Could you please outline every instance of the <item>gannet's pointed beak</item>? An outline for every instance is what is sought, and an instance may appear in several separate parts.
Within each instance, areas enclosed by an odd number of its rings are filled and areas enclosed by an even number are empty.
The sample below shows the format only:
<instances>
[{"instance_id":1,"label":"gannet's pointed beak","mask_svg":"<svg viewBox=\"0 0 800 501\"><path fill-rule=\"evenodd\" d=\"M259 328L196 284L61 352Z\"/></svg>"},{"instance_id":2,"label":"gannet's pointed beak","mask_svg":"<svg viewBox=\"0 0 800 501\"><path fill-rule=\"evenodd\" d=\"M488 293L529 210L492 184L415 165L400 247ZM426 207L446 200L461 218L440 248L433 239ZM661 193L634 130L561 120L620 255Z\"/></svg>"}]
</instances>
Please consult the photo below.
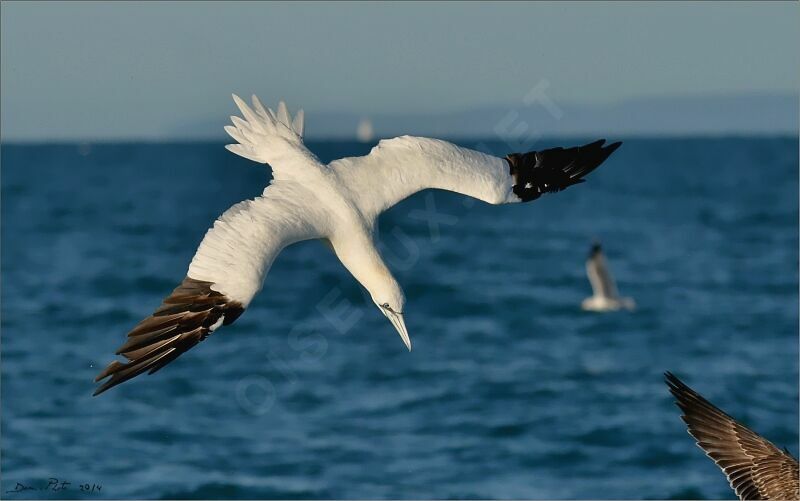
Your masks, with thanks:
<instances>
[{"instance_id":1,"label":"gannet's pointed beak","mask_svg":"<svg viewBox=\"0 0 800 501\"><path fill-rule=\"evenodd\" d=\"M402 314L390 311L387 311L386 315L398 332L406 346L410 352L412 348L410 338L407 331Z\"/></svg>"}]
</instances>

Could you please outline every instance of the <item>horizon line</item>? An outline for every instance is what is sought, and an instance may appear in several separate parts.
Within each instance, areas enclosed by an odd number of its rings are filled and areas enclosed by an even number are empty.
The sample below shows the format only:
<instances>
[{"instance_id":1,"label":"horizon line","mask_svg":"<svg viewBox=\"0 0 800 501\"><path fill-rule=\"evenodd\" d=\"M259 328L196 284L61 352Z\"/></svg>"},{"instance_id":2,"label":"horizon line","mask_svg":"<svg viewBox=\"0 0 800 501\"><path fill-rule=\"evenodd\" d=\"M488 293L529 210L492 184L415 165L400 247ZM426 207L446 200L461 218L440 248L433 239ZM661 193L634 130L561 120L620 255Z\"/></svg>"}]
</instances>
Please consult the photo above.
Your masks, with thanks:
<instances>
[{"instance_id":1,"label":"horizon line","mask_svg":"<svg viewBox=\"0 0 800 501\"><path fill-rule=\"evenodd\" d=\"M601 133L569 133L539 136L535 142L564 139L578 139L601 136L617 138L624 140L674 140L697 139L765 139L775 138L800 140L800 130L775 132L755 131L732 131L673 133L615 133L611 132ZM126 138L68 139L15 139L9 140L0 138L0 146L62 146L142 144L159 145L223 144L230 144L230 138L220 136L219 138L205 137L192 138L188 137L140 138L130 137ZM395 135L378 137L373 140L363 141L355 137L337 136L325 136L304 138L304 143L360 143L365 145L376 144L382 140L410 134L399 134ZM489 142L519 142L513 138L476 135L445 135L436 137L453 142L472 142L476 141Z\"/></svg>"}]
</instances>

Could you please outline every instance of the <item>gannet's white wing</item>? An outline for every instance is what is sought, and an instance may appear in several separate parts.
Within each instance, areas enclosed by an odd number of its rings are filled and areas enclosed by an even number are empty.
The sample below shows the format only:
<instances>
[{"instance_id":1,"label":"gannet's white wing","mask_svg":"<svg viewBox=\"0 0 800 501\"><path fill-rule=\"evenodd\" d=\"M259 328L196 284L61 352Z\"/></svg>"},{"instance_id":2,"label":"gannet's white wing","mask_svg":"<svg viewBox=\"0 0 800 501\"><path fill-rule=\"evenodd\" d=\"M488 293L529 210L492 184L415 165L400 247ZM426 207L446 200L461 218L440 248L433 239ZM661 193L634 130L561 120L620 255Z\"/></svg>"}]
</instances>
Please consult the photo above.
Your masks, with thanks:
<instances>
[{"instance_id":1,"label":"gannet's white wing","mask_svg":"<svg viewBox=\"0 0 800 501\"><path fill-rule=\"evenodd\" d=\"M668 371L665 376L670 390L684 414L682 418L687 425L689 434L697 440L697 444L724 472L731 486L741 500L758 499L785 500L800 499L800 477L798 461L787 452L782 451L769 441L752 431L712 404Z\"/></svg>"},{"instance_id":2,"label":"gannet's white wing","mask_svg":"<svg viewBox=\"0 0 800 501\"><path fill-rule=\"evenodd\" d=\"M618 299L618 292L615 282L608 268L606 260L600 246L596 244L592 249L586 263L586 267L587 273L594 295L600 297L611 299Z\"/></svg>"},{"instance_id":3,"label":"gannet's white wing","mask_svg":"<svg viewBox=\"0 0 800 501\"><path fill-rule=\"evenodd\" d=\"M206 338L221 325L228 325L241 315L260 288L273 260L283 248L298 241L321 237L317 227L318 215L301 202L313 195L304 188L292 182L278 182L266 188L262 196L236 204L221 215L207 232L189 267L187 276L152 315L144 319L128 333L127 341L116 352L127 359L126 363L113 361L97 376L96 381L108 378L96 391L95 395L147 371L152 374Z\"/></svg>"},{"instance_id":4,"label":"gannet's white wing","mask_svg":"<svg viewBox=\"0 0 800 501\"><path fill-rule=\"evenodd\" d=\"M501 158L458 146L442 140L408 136L403 136L388 140L383 140L366 156L345 158L331 162L330 166L352 193L354 199L364 214L373 217L414 193L430 188L457 192L493 204L533 201L543 193L558 191L583 181L583 177L600 165L621 143L616 143L603 147L604 140L573 148L556 148L521 154L513 153Z\"/></svg>"},{"instance_id":5,"label":"gannet's white wing","mask_svg":"<svg viewBox=\"0 0 800 501\"><path fill-rule=\"evenodd\" d=\"M225 131L239 143L226 145L226 149L238 155L259 163L268 163L273 169L274 179L283 179L306 169L310 166L322 167L317 159L303 144L304 126L304 111L299 109L293 120L284 101L280 101L276 112L264 106L256 96L252 96L253 109L240 98L234 94L233 99L244 117L231 116L232 125L224 126Z\"/></svg>"}]
</instances>

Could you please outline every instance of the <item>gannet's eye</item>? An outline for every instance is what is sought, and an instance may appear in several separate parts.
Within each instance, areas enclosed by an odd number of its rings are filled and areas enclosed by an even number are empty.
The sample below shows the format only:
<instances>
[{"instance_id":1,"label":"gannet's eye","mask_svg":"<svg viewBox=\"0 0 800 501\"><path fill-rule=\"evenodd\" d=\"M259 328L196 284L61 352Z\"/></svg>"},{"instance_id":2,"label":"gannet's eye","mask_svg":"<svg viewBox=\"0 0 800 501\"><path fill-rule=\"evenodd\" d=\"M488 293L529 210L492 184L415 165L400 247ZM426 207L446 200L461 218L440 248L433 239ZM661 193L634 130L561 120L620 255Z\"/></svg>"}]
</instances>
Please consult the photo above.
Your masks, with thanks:
<instances>
[{"instance_id":1,"label":"gannet's eye","mask_svg":"<svg viewBox=\"0 0 800 501\"><path fill-rule=\"evenodd\" d=\"M389 303L385 303L381 305L382 307L386 309L390 309Z\"/></svg>"}]
</instances>

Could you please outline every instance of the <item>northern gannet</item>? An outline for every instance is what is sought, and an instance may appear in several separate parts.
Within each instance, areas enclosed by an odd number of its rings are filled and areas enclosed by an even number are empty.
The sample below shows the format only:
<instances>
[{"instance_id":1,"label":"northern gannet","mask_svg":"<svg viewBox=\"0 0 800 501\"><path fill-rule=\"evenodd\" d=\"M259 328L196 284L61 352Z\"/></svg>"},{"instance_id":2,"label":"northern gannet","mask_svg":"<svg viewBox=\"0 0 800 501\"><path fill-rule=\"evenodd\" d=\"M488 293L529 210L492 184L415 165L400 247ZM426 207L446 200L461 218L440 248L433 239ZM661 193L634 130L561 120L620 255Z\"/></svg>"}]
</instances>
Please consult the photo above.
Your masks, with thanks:
<instances>
[{"instance_id":1,"label":"northern gannet","mask_svg":"<svg viewBox=\"0 0 800 501\"><path fill-rule=\"evenodd\" d=\"M225 147L237 155L273 167L273 179L258 198L237 203L221 215L208 230L192 260L185 279L150 317L145 318L128 333L127 341L117 351L127 362L112 361L94 381L110 378L97 388L95 395L147 371L152 374L206 338L220 326L231 324L242 314L260 288L277 254L290 244L316 238L328 244L348 271L366 288L378 309L389 319L410 351L411 343L404 321L405 295L380 256L373 239L377 216L387 209L416 192L430 188L453 191L493 204L529 202L548 192L557 192L580 182L618 148L619 142L604 146L604 140L572 148L556 148L526 153L512 153L502 159L436 139L406 136L381 141L366 156L343 158L324 165L303 144L304 115L301 109L292 120L284 102L279 103L276 113L264 107L255 95L252 99L252 108L234 94L233 98L244 118L233 116L225 131L238 142Z\"/></svg>"},{"instance_id":2,"label":"northern gannet","mask_svg":"<svg viewBox=\"0 0 800 501\"><path fill-rule=\"evenodd\" d=\"M742 500L800 500L800 477L798 461L785 450L781 450L764 438L749 429L699 395L668 371L665 376L670 391L677 400L677 404L684 413L682 419L688 426L688 433L697 440L697 445L721 468L738 497Z\"/></svg>"},{"instance_id":3,"label":"northern gannet","mask_svg":"<svg viewBox=\"0 0 800 501\"><path fill-rule=\"evenodd\" d=\"M633 299L619 296L615 282L609 271L606 260L599 243L595 242L592 246L586 262L586 270L593 292L592 296L583 300L582 309L589 311L616 311L622 309L632 310L636 308Z\"/></svg>"}]
</instances>

